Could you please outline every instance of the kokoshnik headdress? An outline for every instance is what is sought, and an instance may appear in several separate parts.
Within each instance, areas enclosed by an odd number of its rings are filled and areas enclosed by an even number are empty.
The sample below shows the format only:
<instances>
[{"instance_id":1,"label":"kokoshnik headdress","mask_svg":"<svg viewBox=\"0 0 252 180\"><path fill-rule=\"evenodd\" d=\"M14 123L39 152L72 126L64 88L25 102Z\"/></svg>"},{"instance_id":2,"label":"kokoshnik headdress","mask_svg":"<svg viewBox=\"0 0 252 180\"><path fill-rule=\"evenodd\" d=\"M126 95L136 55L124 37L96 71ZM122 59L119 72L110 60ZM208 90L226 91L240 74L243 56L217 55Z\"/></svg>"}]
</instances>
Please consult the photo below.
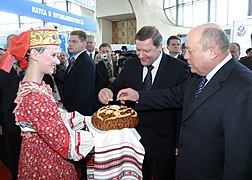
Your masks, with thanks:
<instances>
[{"instance_id":1,"label":"kokoshnik headdress","mask_svg":"<svg viewBox=\"0 0 252 180\"><path fill-rule=\"evenodd\" d=\"M25 68L29 65L26 59L26 54L29 49L29 48L41 46L45 46L58 45L60 44L58 36L58 32L57 30L47 29L40 29L38 30L30 30L23 32L18 35L14 36L10 39L10 45L0 63L0 69L1 69L9 73L11 68L12 67L15 60L15 57L19 62L20 60L20 68Z\"/></svg>"}]
</instances>

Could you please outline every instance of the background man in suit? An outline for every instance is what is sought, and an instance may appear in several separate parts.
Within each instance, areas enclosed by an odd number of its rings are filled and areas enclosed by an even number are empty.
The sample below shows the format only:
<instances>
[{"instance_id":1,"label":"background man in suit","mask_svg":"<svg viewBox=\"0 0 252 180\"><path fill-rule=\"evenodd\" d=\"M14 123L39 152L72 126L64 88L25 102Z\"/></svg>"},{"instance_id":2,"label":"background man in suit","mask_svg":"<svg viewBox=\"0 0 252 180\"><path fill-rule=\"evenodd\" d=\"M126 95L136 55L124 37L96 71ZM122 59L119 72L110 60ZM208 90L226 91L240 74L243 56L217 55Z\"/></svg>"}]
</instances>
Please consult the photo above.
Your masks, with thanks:
<instances>
[{"instance_id":1,"label":"background man in suit","mask_svg":"<svg viewBox=\"0 0 252 180\"><path fill-rule=\"evenodd\" d=\"M58 58L60 60L60 64L58 65L56 65L56 69L54 75L53 73L54 80L57 86L60 96L61 99L62 95L63 87L65 75L68 64L68 54L66 52L62 51L59 55Z\"/></svg>"},{"instance_id":2,"label":"background man in suit","mask_svg":"<svg viewBox=\"0 0 252 180\"><path fill-rule=\"evenodd\" d=\"M101 59L97 65L96 63L96 97L98 97L98 94L101 89L106 87L110 84L113 83L116 78L118 74L118 68L116 65L116 61L112 60L112 49L109 43L102 43L99 47L99 52L96 56L95 59ZM97 108L95 109L99 109L102 105L97 98ZM106 55L106 57L100 57L103 56Z\"/></svg>"},{"instance_id":3,"label":"background man in suit","mask_svg":"<svg viewBox=\"0 0 252 180\"><path fill-rule=\"evenodd\" d=\"M80 30L77 30L70 33L69 45L68 49L72 56L71 59L74 60L67 68L63 86L62 97L64 107L69 111L77 111L84 115L90 116L94 113L95 107L95 67L94 63L91 59L86 52L86 44L87 44L86 40L87 36L85 32ZM86 173L86 167L85 160L82 160L75 164L80 164L83 169L82 170L83 173ZM86 179L86 174L84 174L82 179Z\"/></svg>"},{"instance_id":4,"label":"background man in suit","mask_svg":"<svg viewBox=\"0 0 252 180\"><path fill-rule=\"evenodd\" d=\"M20 127L15 124L15 117L13 111L16 105L14 102L18 88L19 82L20 80L16 72L13 67L10 72L11 73L8 73L2 70L0 70L0 85L1 83L0 90L0 118L3 122L3 131L4 143L5 157L7 165L11 173L12 177L13 180L17 179L18 163L22 138L21 137Z\"/></svg>"},{"instance_id":5,"label":"background man in suit","mask_svg":"<svg viewBox=\"0 0 252 180\"><path fill-rule=\"evenodd\" d=\"M179 58L178 57L181 52L181 39L177 36L174 35L170 36L167 40L167 44L166 49L167 47L168 53L169 55L175 58Z\"/></svg>"},{"instance_id":6,"label":"background man in suit","mask_svg":"<svg viewBox=\"0 0 252 180\"><path fill-rule=\"evenodd\" d=\"M224 180L236 179L243 180L252 179L252 163L251 159L252 145L252 135L251 131L252 125L252 113L251 109L252 99L252 72L246 68L233 58L229 51L229 41L227 36L223 30L217 25L212 23L207 23L192 29L189 33L187 37L185 58L186 58L193 74L185 83L175 88L150 92L140 92L130 89L123 90L118 93L118 97L121 98L122 104L125 100L138 101L136 104L136 109L159 109L171 107L179 107L183 106L183 116L181 124L179 147L179 155L177 163L177 169L176 179L181 180L190 179L226 179ZM200 85L201 77L206 77L207 83L204 88L202 82ZM198 94L197 98L194 94Z\"/></svg>"},{"instance_id":7,"label":"background man in suit","mask_svg":"<svg viewBox=\"0 0 252 180\"><path fill-rule=\"evenodd\" d=\"M148 77L152 76L149 86L152 89L163 89L176 86L183 82L187 79L189 73L188 70L188 66L184 63L163 53L162 48L162 37L157 28L150 26L145 26L140 29L136 35L136 51L138 58L127 60L121 72L113 84L101 90L99 94L99 99L103 104L107 104L121 88L130 87L139 90L148 90L144 79L150 79ZM145 155L143 165L143 180L150 180L153 176L155 180L169 180L174 179L175 173L175 159L176 137L178 111L175 109L152 110L148 111L138 111L139 121L138 131L141 136L141 142L145 149ZM152 71L148 73L149 67L153 67Z\"/></svg>"},{"instance_id":8,"label":"background man in suit","mask_svg":"<svg viewBox=\"0 0 252 180\"><path fill-rule=\"evenodd\" d=\"M93 61L98 53L95 49L96 42L95 41L95 37L92 35L88 35L87 38L87 43L86 50L87 48L87 53L90 57Z\"/></svg>"},{"instance_id":9,"label":"background man in suit","mask_svg":"<svg viewBox=\"0 0 252 180\"><path fill-rule=\"evenodd\" d=\"M252 56L248 56L244 58L239 61L241 63L247 67L251 70L252 70Z\"/></svg>"},{"instance_id":10,"label":"background man in suit","mask_svg":"<svg viewBox=\"0 0 252 180\"><path fill-rule=\"evenodd\" d=\"M16 70L12 67L10 71L10 73L8 73L0 69L0 119L2 120L3 124L4 152L5 154L4 160L6 160L7 166L9 169L11 173L12 177L13 180L17 179L18 165L20 151L22 138L21 137L21 132L19 127L15 123L15 117L13 111L16 105L14 102L18 90L18 86L21 79L18 75ZM7 38L7 43L6 47L8 48L9 46L10 38L16 35L14 34L10 34Z\"/></svg>"},{"instance_id":11,"label":"background man in suit","mask_svg":"<svg viewBox=\"0 0 252 180\"><path fill-rule=\"evenodd\" d=\"M69 111L77 111L84 115L92 115L94 112L95 87L95 66L93 62L87 54L86 51L86 44L87 44L86 40L87 36L85 32L78 30L70 33L69 45L68 49L74 59L74 63L69 65L66 71L66 75L64 80L63 91L62 96L63 94L63 104L65 108Z\"/></svg>"},{"instance_id":12,"label":"background man in suit","mask_svg":"<svg viewBox=\"0 0 252 180\"><path fill-rule=\"evenodd\" d=\"M230 52L233 57L237 60L239 60L240 54L241 54L240 49L240 45L238 43L234 42L230 44Z\"/></svg>"},{"instance_id":13,"label":"background man in suit","mask_svg":"<svg viewBox=\"0 0 252 180\"><path fill-rule=\"evenodd\" d=\"M241 60L248 57L252 56L252 47L248 48L245 52L246 52L246 56L241 57L240 60Z\"/></svg>"}]
</instances>

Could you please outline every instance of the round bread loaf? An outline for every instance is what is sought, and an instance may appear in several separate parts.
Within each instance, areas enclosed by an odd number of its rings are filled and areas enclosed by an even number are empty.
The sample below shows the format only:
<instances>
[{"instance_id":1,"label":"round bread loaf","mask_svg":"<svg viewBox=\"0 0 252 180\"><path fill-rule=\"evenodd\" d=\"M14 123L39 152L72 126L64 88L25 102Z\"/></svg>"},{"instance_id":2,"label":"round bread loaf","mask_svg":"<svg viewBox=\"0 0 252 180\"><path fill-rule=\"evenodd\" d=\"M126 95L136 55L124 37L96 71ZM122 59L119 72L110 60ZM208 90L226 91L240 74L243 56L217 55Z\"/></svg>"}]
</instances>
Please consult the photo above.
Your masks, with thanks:
<instances>
[{"instance_id":1,"label":"round bread loaf","mask_svg":"<svg viewBox=\"0 0 252 180\"><path fill-rule=\"evenodd\" d=\"M100 130L105 130L103 131L112 130L127 128L135 128L138 123L138 119L137 112L133 110L133 109L126 106L110 105L106 105L108 106L101 107L98 111L94 113L91 120L94 127Z\"/></svg>"}]
</instances>

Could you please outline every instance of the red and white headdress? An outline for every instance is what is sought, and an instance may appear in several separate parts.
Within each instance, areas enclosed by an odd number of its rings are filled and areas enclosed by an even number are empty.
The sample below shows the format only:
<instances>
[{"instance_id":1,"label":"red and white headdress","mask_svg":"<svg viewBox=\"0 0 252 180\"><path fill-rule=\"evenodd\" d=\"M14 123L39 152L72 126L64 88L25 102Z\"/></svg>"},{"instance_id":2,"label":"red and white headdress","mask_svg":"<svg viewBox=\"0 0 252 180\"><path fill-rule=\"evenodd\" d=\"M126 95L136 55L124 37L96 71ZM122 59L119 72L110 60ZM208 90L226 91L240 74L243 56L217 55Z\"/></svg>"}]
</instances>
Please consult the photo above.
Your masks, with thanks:
<instances>
[{"instance_id":1,"label":"red and white headdress","mask_svg":"<svg viewBox=\"0 0 252 180\"><path fill-rule=\"evenodd\" d=\"M10 39L10 44L9 48L0 63L0 69L1 69L7 72L10 72L11 67L12 67L15 60L15 57L19 62L20 60L20 68L26 68L28 64L27 60L25 58L27 52L29 48L34 47L42 46L59 45L58 31L57 30L47 29L40 29L36 30L30 30L23 32L18 35L14 36Z\"/></svg>"}]
</instances>

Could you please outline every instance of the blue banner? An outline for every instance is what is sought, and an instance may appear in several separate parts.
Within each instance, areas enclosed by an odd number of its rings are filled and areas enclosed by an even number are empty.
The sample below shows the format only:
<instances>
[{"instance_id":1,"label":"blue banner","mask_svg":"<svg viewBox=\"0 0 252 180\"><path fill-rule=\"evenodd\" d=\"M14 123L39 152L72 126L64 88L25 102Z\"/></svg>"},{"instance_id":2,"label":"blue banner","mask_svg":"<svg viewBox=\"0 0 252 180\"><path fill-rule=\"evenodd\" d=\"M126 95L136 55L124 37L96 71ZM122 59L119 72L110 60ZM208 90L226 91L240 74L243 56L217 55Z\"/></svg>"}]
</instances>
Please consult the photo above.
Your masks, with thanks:
<instances>
[{"instance_id":1,"label":"blue banner","mask_svg":"<svg viewBox=\"0 0 252 180\"><path fill-rule=\"evenodd\" d=\"M47 6L44 4L42 4L27 0L1 0L0 11L2 11L28 17L40 19L44 21L53 22L60 24L78 28L90 31L96 32L96 21L95 21L91 19L80 16L79 16L60 10Z\"/></svg>"}]
</instances>

